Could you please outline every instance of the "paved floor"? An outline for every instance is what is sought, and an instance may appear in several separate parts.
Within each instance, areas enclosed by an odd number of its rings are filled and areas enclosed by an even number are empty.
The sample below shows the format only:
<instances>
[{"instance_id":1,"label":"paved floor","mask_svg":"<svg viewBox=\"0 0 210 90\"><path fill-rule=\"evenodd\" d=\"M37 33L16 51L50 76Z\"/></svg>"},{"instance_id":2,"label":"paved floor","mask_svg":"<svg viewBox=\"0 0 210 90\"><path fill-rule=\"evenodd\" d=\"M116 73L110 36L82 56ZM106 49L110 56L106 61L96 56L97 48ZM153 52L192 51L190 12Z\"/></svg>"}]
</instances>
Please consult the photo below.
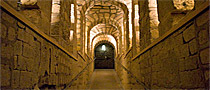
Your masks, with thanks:
<instances>
[{"instance_id":1,"label":"paved floor","mask_svg":"<svg viewBox=\"0 0 210 90\"><path fill-rule=\"evenodd\" d=\"M113 70L115 69L95 69L95 70L91 79L90 85L89 88L90 90L97 89L102 89L106 90L109 89L118 90L122 90L120 83L120 82L115 71Z\"/></svg>"}]
</instances>

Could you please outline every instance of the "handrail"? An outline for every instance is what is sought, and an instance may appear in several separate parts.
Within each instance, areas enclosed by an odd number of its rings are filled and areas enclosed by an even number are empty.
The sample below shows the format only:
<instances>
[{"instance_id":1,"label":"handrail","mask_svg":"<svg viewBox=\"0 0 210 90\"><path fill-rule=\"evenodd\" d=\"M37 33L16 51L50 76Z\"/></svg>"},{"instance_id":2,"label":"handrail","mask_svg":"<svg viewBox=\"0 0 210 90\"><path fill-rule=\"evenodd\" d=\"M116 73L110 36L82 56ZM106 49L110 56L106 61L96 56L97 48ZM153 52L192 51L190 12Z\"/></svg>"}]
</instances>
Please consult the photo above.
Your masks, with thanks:
<instances>
[{"instance_id":1,"label":"handrail","mask_svg":"<svg viewBox=\"0 0 210 90\"><path fill-rule=\"evenodd\" d=\"M172 34L177 31L178 31L179 27L180 28L191 20L193 19L200 13L204 10L209 7L209 3L207 3L209 2L205 3L201 5L200 4L200 8L199 6L195 11L193 11L185 16L182 20L179 21L179 24L178 24L174 26L167 32L162 36L156 40L144 49L131 59L133 61L141 55L144 54L144 53L152 48L162 41L164 40Z\"/></svg>"},{"instance_id":2,"label":"handrail","mask_svg":"<svg viewBox=\"0 0 210 90\"><path fill-rule=\"evenodd\" d=\"M143 83L145 82L140 81L135 75L134 77L134 73L133 75L131 71L130 71L124 66L119 62L118 63L115 59L115 62L121 66L125 71L127 71L128 74L130 74L136 79L137 83L141 84L143 86L145 90L148 89L150 88L148 87Z\"/></svg>"},{"instance_id":3,"label":"handrail","mask_svg":"<svg viewBox=\"0 0 210 90\"><path fill-rule=\"evenodd\" d=\"M85 59L83 55L78 51L77 54L78 52L79 56L83 59L84 62L85 60Z\"/></svg>"},{"instance_id":4,"label":"handrail","mask_svg":"<svg viewBox=\"0 0 210 90\"><path fill-rule=\"evenodd\" d=\"M71 57L76 61L77 61L79 60L75 57L68 51L56 41L54 39L43 32L36 26L30 21L25 18L25 16L24 16L14 9L4 1L2 0L1 1L0 6L3 8L19 20L28 26L28 27L32 28L32 32L33 31L39 35L47 41L48 41L52 44L54 45L59 49L65 53L69 56Z\"/></svg>"},{"instance_id":5,"label":"handrail","mask_svg":"<svg viewBox=\"0 0 210 90\"><path fill-rule=\"evenodd\" d=\"M93 58L89 57L89 56L86 52L85 55L90 59L88 60L93 60Z\"/></svg>"},{"instance_id":6,"label":"handrail","mask_svg":"<svg viewBox=\"0 0 210 90\"><path fill-rule=\"evenodd\" d=\"M129 54L133 47L130 47L126 53L124 57L125 58L126 58L128 54Z\"/></svg>"},{"instance_id":7,"label":"handrail","mask_svg":"<svg viewBox=\"0 0 210 90\"><path fill-rule=\"evenodd\" d=\"M92 60L92 61L88 63L85 67L86 68L82 68L84 69L80 72L78 73L80 74L78 74L70 81L68 85L65 86L63 90L64 90L71 86L74 81L78 79L77 78L87 69L87 67L94 61L96 60Z\"/></svg>"}]
</instances>

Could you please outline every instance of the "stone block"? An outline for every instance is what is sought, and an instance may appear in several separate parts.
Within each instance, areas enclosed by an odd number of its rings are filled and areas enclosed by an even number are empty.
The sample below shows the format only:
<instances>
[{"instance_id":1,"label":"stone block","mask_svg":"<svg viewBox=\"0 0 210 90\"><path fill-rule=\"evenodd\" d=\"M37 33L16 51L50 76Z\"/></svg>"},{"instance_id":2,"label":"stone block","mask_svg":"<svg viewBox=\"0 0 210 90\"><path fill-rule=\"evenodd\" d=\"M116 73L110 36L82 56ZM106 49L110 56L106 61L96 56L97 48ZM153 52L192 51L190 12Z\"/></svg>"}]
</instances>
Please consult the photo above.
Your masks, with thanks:
<instances>
[{"instance_id":1,"label":"stone block","mask_svg":"<svg viewBox=\"0 0 210 90\"><path fill-rule=\"evenodd\" d=\"M31 85L32 77L32 73L30 72L25 71L21 71L20 74L20 88L22 88L27 89L32 88L32 83Z\"/></svg>"},{"instance_id":2,"label":"stone block","mask_svg":"<svg viewBox=\"0 0 210 90\"><path fill-rule=\"evenodd\" d=\"M13 56L13 46L10 44L1 43L1 64L11 65L12 64Z\"/></svg>"},{"instance_id":3,"label":"stone block","mask_svg":"<svg viewBox=\"0 0 210 90\"><path fill-rule=\"evenodd\" d=\"M32 72L31 76L32 80L31 81L32 85L37 85L39 81L39 76L37 72Z\"/></svg>"},{"instance_id":4,"label":"stone block","mask_svg":"<svg viewBox=\"0 0 210 90\"><path fill-rule=\"evenodd\" d=\"M210 74L209 70L206 70L204 73L205 78L206 82L208 80L209 81L210 76L209 72Z\"/></svg>"},{"instance_id":5,"label":"stone block","mask_svg":"<svg viewBox=\"0 0 210 90\"><path fill-rule=\"evenodd\" d=\"M208 33L209 35L209 30L201 30L198 35L199 43L201 45L207 43L209 41L209 37Z\"/></svg>"},{"instance_id":6,"label":"stone block","mask_svg":"<svg viewBox=\"0 0 210 90\"><path fill-rule=\"evenodd\" d=\"M181 55L177 57L188 57L189 55L189 51L188 44L184 44L176 48L180 49L179 50L180 54Z\"/></svg>"},{"instance_id":7,"label":"stone block","mask_svg":"<svg viewBox=\"0 0 210 90\"><path fill-rule=\"evenodd\" d=\"M2 38L6 38L7 32L7 28L4 24L3 25L1 21L1 34L0 34Z\"/></svg>"},{"instance_id":8,"label":"stone block","mask_svg":"<svg viewBox=\"0 0 210 90\"><path fill-rule=\"evenodd\" d=\"M184 58L180 58L179 61L179 71L184 71L185 69L185 59Z\"/></svg>"},{"instance_id":9,"label":"stone block","mask_svg":"<svg viewBox=\"0 0 210 90\"><path fill-rule=\"evenodd\" d=\"M184 68L185 66L185 70L191 70L199 68L198 67L198 62L199 58L198 55L194 55L196 56L192 56L185 58L185 62L184 60L185 64Z\"/></svg>"},{"instance_id":10,"label":"stone block","mask_svg":"<svg viewBox=\"0 0 210 90\"><path fill-rule=\"evenodd\" d=\"M29 58L33 57L34 53L33 55L34 52L32 48L29 44L23 43L23 56L27 57L31 57Z\"/></svg>"},{"instance_id":11,"label":"stone block","mask_svg":"<svg viewBox=\"0 0 210 90\"><path fill-rule=\"evenodd\" d=\"M13 67L15 69L17 69L18 65L18 56L14 56Z\"/></svg>"},{"instance_id":12,"label":"stone block","mask_svg":"<svg viewBox=\"0 0 210 90\"><path fill-rule=\"evenodd\" d=\"M183 35L185 42L187 42L193 39L194 37L195 39L196 34L194 25L189 26L184 32L183 30Z\"/></svg>"},{"instance_id":13,"label":"stone block","mask_svg":"<svg viewBox=\"0 0 210 90\"><path fill-rule=\"evenodd\" d=\"M210 54L209 56L209 50L210 48L206 48L208 49L205 49L200 52L200 57L202 65L203 64L209 64L209 58Z\"/></svg>"},{"instance_id":14,"label":"stone block","mask_svg":"<svg viewBox=\"0 0 210 90\"><path fill-rule=\"evenodd\" d=\"M27 44L28 42L30 46L31 44L31 47L34 43L34 35L33 37L34 32L29 28L26 28L26 32L28 32L26 34L27 38L26 36L27 40L26 38Z\"/></svg>"},{"instance_id":15,"label":"stone block","mask_svg":"<svg viewBox=\"0 0 210 90\"><path fill-rule=\"evenodd\" d=\"M22 29L18 28L17 34L17 36L18 34L17 39L21 40L25 42L27 42L27 36L28 38L26 31Z\"/></svg>"},{"instance_id":16,"label":"stone block","mask_svg":"<svg viewBox=\"0 0 210 90\"><path fill-rule=\"evenodd\" d=\"M192 70L194 71L190 71L180 72L180 87L183 88L191 88L204 87L204 85L203 81L201 77L202 73L200 70Z\"/></svg>"},{"instance_id":17,"label":"stone block","mask_svg":"<svg viewBox=\"0 0 210 90\"><path fill-rule=\"evenodd\" d=\"M58 76L55 74L51 74L49 77L49 83L50 85L54 85L58 84L57 80L58 82Z\"/></svg>"},{"instance_id":18,"label":"stone block","mask_svg":"<svg viewBox=\"0 0 210 90\"><path fill-rule=\"evenodd\" d=\"M1 86L10 86L11 77L9 76L11 76L11 72L8 65L1 65Z\"/></svg>"},{"instance_id":19,"label":"stone block","mask_svg":"<svg viewBox=\"0 0 210 90\"><path fill-rule=\"evenodd\" d=\"M27 62L27 58L22 56L18 56L18 64L17 69L20 70L26 70L27 65L26 60Z\"/></svg>"},{"instance_id":20,"label":"stone block","mask_svg":"<svg viewBox=\"0 0 210 90\"><path fill-rule=\"evenodd\" d=\"M14 89L18 89L20 84L20 71L16 70L14 70L13 69L12 74L11 87Z\"/></svg>"},{"instance_id":21,"label":"stone block","mask_svg":"<svg viewBox=\"0 0 210 90\"><path fill-rule=\"evenodd\" d=\"M193 40L189 42L189 46L190 52L191 54L195 54L198 50L198 44L196 40L197 39L193 39Z\"/></svg>"},{"instance_id":22,"label":"stone block","mask_svg":"<svg viewBox=\"0 0 210 90\"><path fill-rule=\"evenodd\" d=\"M29 58L28 58L26 62L27 71L34 71L34 68L37 68L33 66L35 65L33 64L35 64L33 59Z\"/></svg>"},{"instance_id":23,"label":"stone block","mask_svg":"<svg viewBox=\"0 0 210 90\"><path fill-rule=\"evenodd\" d=\"M16 41L14 44L14 55L22 55L22 41Z\"/></svg>"},{"instance_id":24,"label":"stone block","mask_svg":"<svg viewBox=\"0 0 210 90\"><path fill-rule=\"evenodd\" d=\"M2 19L11 24L11 25L15 23L16 20L11 16L7 13L3 11L0 12L2 12L1 15ZM16 1L16 3L17 3L17 2Z\"/></svg>"},{"instance_id":25,"label":"stone block","mask_svg":"<svg viewBox=\"0 0 210 90\"><path fill-rule=\"evenodd\" d=\"M15 28L11 27L9 27L8 30L8 40L12 40L11 41L15 40L16 36L16 32Z\"/></svg>"}]
</instances>

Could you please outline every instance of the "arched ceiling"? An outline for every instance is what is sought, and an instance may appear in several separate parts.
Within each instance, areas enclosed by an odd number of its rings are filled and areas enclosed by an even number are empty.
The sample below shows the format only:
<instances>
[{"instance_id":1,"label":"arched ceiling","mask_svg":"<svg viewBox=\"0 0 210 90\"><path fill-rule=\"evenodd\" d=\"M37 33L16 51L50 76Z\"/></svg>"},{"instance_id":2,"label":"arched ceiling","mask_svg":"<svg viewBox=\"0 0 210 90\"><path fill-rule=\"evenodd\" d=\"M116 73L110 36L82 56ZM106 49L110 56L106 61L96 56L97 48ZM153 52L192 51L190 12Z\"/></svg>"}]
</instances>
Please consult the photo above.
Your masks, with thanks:
<instances>
[{"instance_id":1,"label":"arched ceiling","mask_svg":"<svg viewBox=\"0 0 210 90\"><path fill-rule=\"evenodd\" d=\"M124 14L123 10L118 7L112 6L108 6L96 5L89 9L86 14L85 13L86 21L86 27L90 27L87 29L91 29L92 26L101 22L103 23L107 23L107 21L114 21L115 25L116 23L118 27L119 26L123 24L123 18Z\"/></svg>"},{"instance_id":2,"label":"arched ceiling","mask_svg":"<svg viewBox=\"0 0 210 90\"><path fill-rule=\"evenodd\" d=\"M76 0L77 6L77 15L78 20L82 20L77 23L84 25L85 31L86 41L88 38L90 42L87 41L86 45L84 46L89 46L89 44L91 48L98 42L103 41L101 40L106 40L112 43L116 47L114 48L118 47L116 46L122 36L123 27L125 23L128 19L128 15L130 15L132 0ZM82 17L85 19L78 19ZM80 25L77 26L80 27Z\"/></svg>"},{"instance_id":3,"label":"arched ceiling","mask_svg":"<svg viewBox=\"0 0 210 90\"><path fill-rule=\"evenodd\" d=\"M90 34L90 38L91 42L93 38L94 39L95 36L104 34L111 35L116 39L118 39L119 35L120 37L120 31L117 29L118 28L110 24L99 24L97 25L93 28L91 29Z\"/></svg>"},{"instance_id":4,"label":"arched ceiling","mask_svg":"<svg viewBox=\"0 0 210 90\"><path fill-rule=\"evenodd\" d=\"M102 41L106 41L111 42L114 46L116 50L117 46L117 42L113 36L109 35L100 35L98 36L94 39L93 40L91 46L91 47L93 50L95 46L98 42Z\"/></svg>"}]
</instances>

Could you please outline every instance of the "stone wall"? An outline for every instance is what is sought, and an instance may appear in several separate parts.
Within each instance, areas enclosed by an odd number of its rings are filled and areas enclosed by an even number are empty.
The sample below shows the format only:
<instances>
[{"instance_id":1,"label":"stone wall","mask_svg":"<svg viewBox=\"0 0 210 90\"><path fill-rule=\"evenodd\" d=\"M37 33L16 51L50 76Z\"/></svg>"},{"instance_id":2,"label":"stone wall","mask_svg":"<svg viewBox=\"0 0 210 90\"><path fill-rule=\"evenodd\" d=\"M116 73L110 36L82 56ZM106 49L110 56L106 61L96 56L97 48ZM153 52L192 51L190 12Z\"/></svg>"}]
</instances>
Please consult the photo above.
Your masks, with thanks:
<instances>
[{"instance_id":1,"label":"stone wall","mask_svg":"<svg viewBox=\"0 0 210 90\"><path fill-rule=\"evenodd\" d=\"M86 67L88 63L90 63L91 59L88 59L87 56L81 57L83 56L78 56L78 62L74 59L68 54L63 51L52 43L47 40L38 34L34 32L34 30L20 21L8 12L3 8L1 8L1 78L1 89L34 89L38 88L43 89L62 89L67 87L77 89L82 89L86 88L86 85L89 78L93 71L93 69L88 69L93 67L93 65L89 65L89 67ZM24 15L28 13L32 13L25 17L32 22L47 34L50 29L46 27L50 27L50 21L46 22L41 20L47 20L42 18L40 19L34 19L29 15L34 14L31 10L24 14L24 11L20 11L20 13ZM34 17L35 18L35 16L41 18L36 13ZM47 7L43 12L48 11ZM75 85L71 83L80 83ZM42 9L40 14L42 15ZM46 28L42 28L43 25ZM83 73L81 74L78 76L79 73ZM37 24L35 21L37 20ZM43 16L43 17L48 18L44 16ZM46 14L49 15L51 14Z\"/></svg>"},{"instance_id":2,"label":"stone wall","mask_svg":"<svg viewBox=\"0 0 210 90\"><path fill-rule=\"evenodd\" d=\"M203 11L196 17L189 21L165 39L161 41L156 45L153 46L133 60L132 59L132 53L128 53L124 54L120 57L116 58L116 63L118 63L116 66L116 70L125 89L145 89L143 88L152 89L200 89L209 88L209 30L209 10L208 8ZM167 25L171 23L169 19L168 23L162 26L160 25L159 31L166 33L173 25ZM158 12L161 18L161 11ZM163 7L169 5L163 5L159 4ZM162 19L167 19L167 17L162 17ZM201 7L203 3L200 2ZM195 6L197 4L199 2L196 2ZM164 13L162 10L162 14ZM196 6L194 7L200 7Z\"/></svg>"}]
</instances>

